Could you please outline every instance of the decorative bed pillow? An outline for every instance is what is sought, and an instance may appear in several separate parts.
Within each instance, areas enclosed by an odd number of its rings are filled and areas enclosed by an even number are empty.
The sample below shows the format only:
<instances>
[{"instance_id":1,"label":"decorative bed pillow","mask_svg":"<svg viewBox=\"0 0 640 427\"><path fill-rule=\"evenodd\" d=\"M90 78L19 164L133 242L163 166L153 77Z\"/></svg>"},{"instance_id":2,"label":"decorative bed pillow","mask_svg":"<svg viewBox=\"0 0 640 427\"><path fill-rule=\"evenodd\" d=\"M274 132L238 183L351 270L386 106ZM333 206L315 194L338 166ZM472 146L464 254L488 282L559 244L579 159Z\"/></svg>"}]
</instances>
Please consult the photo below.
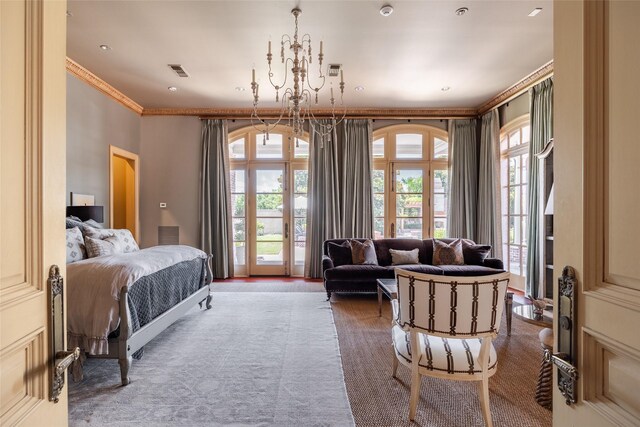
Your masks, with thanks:
<instances>
[{"instance_id":1,"label":"decorative bed pillow","mask_svg":"<svg viewBox=\"0 0 640 427\"><path fill-rule=\"evenodd\" d=\"M106 239L110 237L114 237L119 240L122 252L126 253L138 251L139 247L132 235L132 233L127 229L98 229L90 227L85 227L85 237L89 237L102 240Z\"/></svg>"},{"instance_id":2,"label":"decorative bed pillow","mask_svg":"<svg viewBox=\"0 0 640 427\"><path fill-rule=\"evenodd\" d=\"M348 265L352 264L352 255L351 246L347 240L340 245L332 242L328 242L327 247L328 255L331 259L335 268L342 265Z\"/></svg>"},{"instance_id":3,"label":"decorative bed pillow","mask_svg":"<svg viewBox=\"0 0 640 427\"><path fill-rule=\"evenodd\" d=\"M94 220L92 219L91 219L84 221L84 223L82 224L98 229L104 229L103 225L102 225Z\"/></svg>"},{"instance_id":4,"label":"decorative bed pillow","mask_svg":"<svg viewBox=\"0 0 640 427\"><path fill-rule=\"evenodd\" d=\"M367 264L368 265L378 265L377 258L374 245L372 240L368 239L363 242L360 242L356 240L349 240L350 246L351 246L352 262L355 265Z\"/></svg>"},{"instance_id":5,"label":"decorative bed pillow","mask_svg":"<svg viewBox=\"0 0 640 427\"><path fill-rule=\"evenodd\" d=\"M402 250L389 249L392 261L392 265L401 265L416 264L420 264L419 259L419 250L420 249L416 248L408 251Z\"/></svg>"},{"instance_id":6,"label":"decorative bed pillow","mask_svg":"<svg viewBox=\"0 0 640 427\"><path fill-rule=\"evenodd\" d=\"M462 240L462 247L463 251L464 263L468 265L483 265L485 260L488 256L492 248L492 245L478 245L468 240Z\"/></svg>"},{"instance_id":7,"label":"decorative bed pillow","mask_svg":"<svg viewBox=\"0 0 640 427\"><path fill-rule=\"evenodd\" d=\"M78 227L80 231L82 231L83 225L82 221L81 221L76 217L71 216L65 218L66 225L66 229L71 229L75 227Z\"/></svg>"},{"instance_id":8,"label":"decorative bed pillow","mask_svg":"<svg viewBox=\"0 0 640 427\"><path fill-rule=\"evenodd\" d=\"M71 263L82 260L87 258L87 256L83 237L81 232L78 227L74 227L66 230L66 262Z\"/></svg>"},{"instance_id":9,"label":"decorative bed pillow","mask_svg":"<svg viewBox=\"0 0 640 427\"><path fill-rule=\"evenodd\" d=\"M123 251L120 240L114 236L108 237L104 239L99 239L86 236L85 239L85 244L87 252L89 258L120 253L124 252Z\"/></svg>"},{"instance_id":10,"label":"decorative bed pillow","mask_svg":"<svg viewBox=\"0 0 640 427\"><path fill-rule=\"evenodd\" d=\"M461 239L457 239L449 244L437 239L433 239L433 265L465 265Z\"/></svg>"}]
</instances>

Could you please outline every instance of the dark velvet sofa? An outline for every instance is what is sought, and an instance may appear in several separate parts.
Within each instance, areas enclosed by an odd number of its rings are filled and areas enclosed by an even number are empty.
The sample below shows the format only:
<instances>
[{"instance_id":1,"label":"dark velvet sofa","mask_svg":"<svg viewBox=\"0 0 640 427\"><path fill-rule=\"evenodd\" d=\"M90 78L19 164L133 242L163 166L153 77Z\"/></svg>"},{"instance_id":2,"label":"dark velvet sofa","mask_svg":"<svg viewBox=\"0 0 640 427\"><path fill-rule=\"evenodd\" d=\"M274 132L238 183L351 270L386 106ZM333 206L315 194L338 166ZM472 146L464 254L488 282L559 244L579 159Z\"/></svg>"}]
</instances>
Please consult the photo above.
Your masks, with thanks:
<instances>
[{"instance_id":1,"label":"dark velvet sofa","mask_svg":"<svg viewBox=\"0 0 640 427\"><path fill-rule=\"evenodd\" d=\"M341 265L336 267L329 256L328 247L329 241L339 245L349 239L333 239L325 241L323 245L323 264L322 262L324 285L329 300L333 292L377 292L377 278L395 278L394 269L398 267L407 270L436 275L455 276L480 276L496 274L504 272L504 265L500 259L486 258L482 264L466 265L432 265L433 251L433 239L422 240L397 238L399 239L373 239L378 265ZM419 258L420 264L398 265L391 265L392 261L389 249L402 250L411 250L419 248ZM450 244L455 239L439 239ZM366 239L354 239L362 242Z\"/></svg>"}]
</instances>

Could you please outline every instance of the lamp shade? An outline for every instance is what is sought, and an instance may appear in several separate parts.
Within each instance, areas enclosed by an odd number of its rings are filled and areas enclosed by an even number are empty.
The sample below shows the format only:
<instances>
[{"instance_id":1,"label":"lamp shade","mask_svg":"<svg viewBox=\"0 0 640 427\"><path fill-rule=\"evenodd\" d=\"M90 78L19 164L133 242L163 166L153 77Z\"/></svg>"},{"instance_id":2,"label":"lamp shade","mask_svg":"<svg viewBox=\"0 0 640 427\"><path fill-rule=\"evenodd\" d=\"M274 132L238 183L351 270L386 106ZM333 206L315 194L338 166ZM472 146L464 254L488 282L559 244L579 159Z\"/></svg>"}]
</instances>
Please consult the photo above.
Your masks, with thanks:
<instances>
[{"instance_id":1,"label":"lamp shade","mask_svg":"<svg viewBox=\"0 0 640 427\"><path fill-rule=\"evenodd\" d=\"M545 211L545 215L553 215L554 213L554 185L553 183L548 197L546 206Z\"/></svg>"},{"instance_id":2,"label":"lamp shade","mask_svg":"<svg viewBox=\"0 0 640 427\"><path fill-rule=\"evenodd\" d=\"M101 224L104 220L103 215L103 206L67 206L66 211L66 216L73 216L77 217L82 221L86 221L91 219Z\"/></svg>"}]
</instances>

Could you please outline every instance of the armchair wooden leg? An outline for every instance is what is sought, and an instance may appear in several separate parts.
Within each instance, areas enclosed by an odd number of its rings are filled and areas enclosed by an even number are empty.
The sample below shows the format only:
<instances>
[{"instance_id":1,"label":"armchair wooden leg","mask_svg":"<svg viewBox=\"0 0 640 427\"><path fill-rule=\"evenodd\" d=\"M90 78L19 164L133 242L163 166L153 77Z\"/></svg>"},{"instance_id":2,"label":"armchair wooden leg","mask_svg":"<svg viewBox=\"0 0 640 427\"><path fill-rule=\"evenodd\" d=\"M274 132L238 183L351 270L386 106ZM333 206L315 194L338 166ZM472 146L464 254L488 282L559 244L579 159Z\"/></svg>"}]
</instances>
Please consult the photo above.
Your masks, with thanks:
<instances>
[{"instance_id":1,"label":"armchair wooden leg","mask_svg":"<svg viewBox=\"0 0 640 427\"><path fill-rule=\"evenodd\" d=\"M481 382L478 383L478 390L479 398L481 405L483 417L486 427L493 427L490 409L489 396L488 378L484 378Z\"/></svg>"},{"instance_id":2,"label":"armchair wooden leg","mask_svg":"<svg viewBox=\"0 0 640 427\"><path fill-rule=\"evenodd\" d=\"M409 410L409 420L413 421L415 418L417 410L417 405L420 393L421 379L417 369L412 368L411 383L410 401Z\"/></svg>"},{"instance_id":3,"label":"armchair wooden leg","mask_svg":"<svg viewBox=\"0 0 640 427\"><path fill-rule=\"evenodd\" d=\"M393 378L397 378L396 375L399 362L398 361L397 356L394 348L394 350L392 353L392 358L393 356L392 363L392 376Z\"/></svg>"}]
</instances>

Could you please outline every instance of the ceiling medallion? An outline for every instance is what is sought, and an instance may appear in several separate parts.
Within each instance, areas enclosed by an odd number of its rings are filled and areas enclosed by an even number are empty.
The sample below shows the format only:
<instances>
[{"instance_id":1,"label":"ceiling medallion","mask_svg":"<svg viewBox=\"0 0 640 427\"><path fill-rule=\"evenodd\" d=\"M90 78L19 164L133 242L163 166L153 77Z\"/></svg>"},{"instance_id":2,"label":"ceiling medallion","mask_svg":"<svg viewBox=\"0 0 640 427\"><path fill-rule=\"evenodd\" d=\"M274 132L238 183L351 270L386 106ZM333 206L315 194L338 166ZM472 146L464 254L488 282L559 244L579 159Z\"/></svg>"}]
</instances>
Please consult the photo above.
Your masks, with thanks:
<instances>
[{"instance_id":1,"label":"ceiling medallion","mask_svg":"<svg viewBox=\"0 0 640 427\"><path fill-rule=\"evenodd\" d=\"M346 114L346 108L343 103L343 96L345 87L342 68L340 71L339 96L339 104L334 96L334 88L330 87L330 96L329 100L331 107L328 113L323 111L323 116L331 119L331 124L321 124L316 116L319 97L319 92L325 87L326 79L322 67L324 55L323 50L323 42L320 40L318 58L318 75L312 83L308 76L313 62L312 53L311 38L310 34L305 34L300 38L298 32L298 18L302 11L298 8L294 8L291 12L294 17L295 25L293 37L286 34L282 35L280 54L281 63L284 64L284 78L282 82L273 82L271 41L268 42L268 49L267 58L269 70L269 82L275 90L275 101L281 103L279 118L272 124L259 117L258 110L260 84L256 80L256 72L253 68L251 85L253 96L253 108L251 119L254 128L264 133L263 144L269 139L269 131L284 120L292 129L295 136L300 137L304 131L304 122L308 119L310 130L321 136L329 134L344 118ZM285 56L285 47L289 53Z\"/></svg>"}]
</instances>

